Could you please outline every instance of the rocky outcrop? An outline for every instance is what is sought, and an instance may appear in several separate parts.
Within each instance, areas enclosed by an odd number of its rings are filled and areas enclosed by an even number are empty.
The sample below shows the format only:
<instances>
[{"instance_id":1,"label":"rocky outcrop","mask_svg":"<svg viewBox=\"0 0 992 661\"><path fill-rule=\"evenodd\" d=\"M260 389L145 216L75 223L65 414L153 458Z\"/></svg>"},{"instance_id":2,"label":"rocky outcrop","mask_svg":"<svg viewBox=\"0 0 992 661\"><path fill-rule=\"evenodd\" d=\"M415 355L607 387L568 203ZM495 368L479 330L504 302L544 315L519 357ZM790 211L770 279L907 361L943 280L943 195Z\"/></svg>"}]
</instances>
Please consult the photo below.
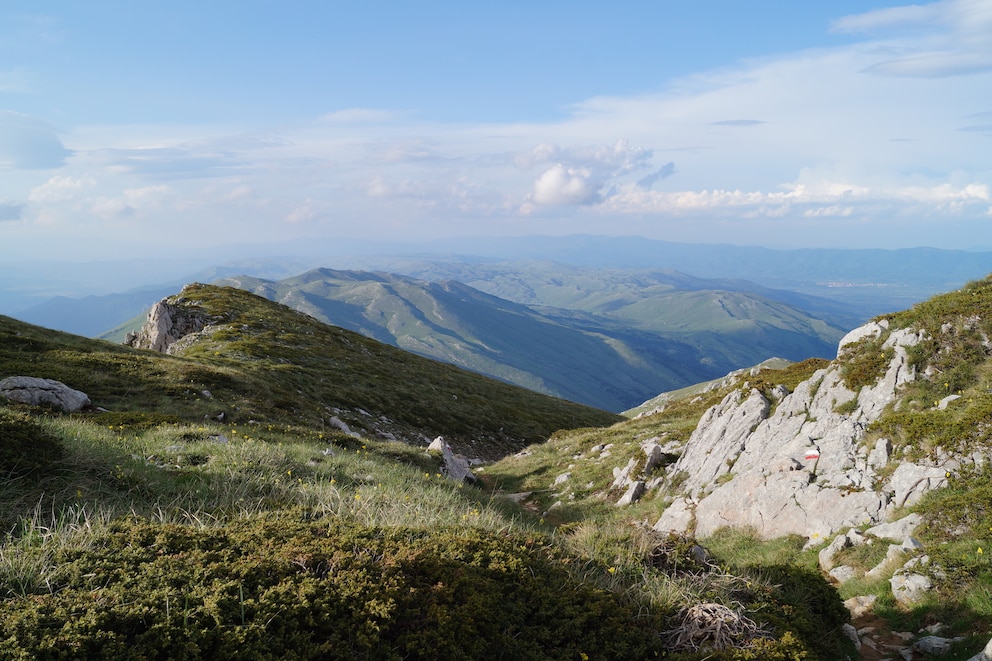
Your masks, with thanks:
<instances>
[{"instance_id":1,"label":"rocky outcrop","mask_svg":"<svg viewBox=\"0 0 992 661\"><path fill-rule=\"evenodd\" d=\"M74 412L91 405L89 397L83 392L72 388L57 380L22 376L13 376L0 381L0 396L10 400L34 406L46 405L54 407L65 412Z\"/></svg>"},{"instance_id":2,"label":"rocky outcrop","mask_svg":"<svg viewBox=\"0 0 992 661\"><path fill-rule=\"evenodd\" d=\"M441 454L444 462L444 471L448 478L458 483L466 482L474 483L477 478L470 469L469 462L464 456L454 453L450 445L446 442L444 438L439 436L435 438L428 447L428 452Z\"/></svg>"},{"instance_id":3,"label":"rocky outcrop","mask_svg":"<svg viewBox=\"0 0 992 661\"><path fill-rule=\"evenodd\" d=\"M881 349L893 355L877 382L854 392L844 384L842 361L836 361L787 393L777 387L774 406L759 390L743 388L732 392L703 416L679 459L669 467L669 476L680 475L683 492L663 513L655 528L685 532L694 527L695 534L704 538L723 526L752 527L765 539L796 533L818 543L841 528L882 523L895 508L913 502L927 490L941 485L945 473L942 467L905 464L888 480L878 474L890 460L891 446L883 440L870 451L861 444L866 429L896 397L901 386L916 377L906 351L923 339L920 333L911 329L889 330L884 320L858 328L840 341L839 358L866 339L886 337Z\"/></svg>"},{"instance_id":4,"label":"rocky outcrop","mask_svg":"<svg viewBox=\"0 0 992 661\"><path fill-rule=\"evenodd\" d=\"M215 321L207 316L204 312L193 306L185 305L186 301L181 297L174 302L166 298L152 306L146 322L137 332L128 333L123 343L132 347L173 354L184 344L177 344L182 339L203 331Z\"/></svg>"}]
</instances>

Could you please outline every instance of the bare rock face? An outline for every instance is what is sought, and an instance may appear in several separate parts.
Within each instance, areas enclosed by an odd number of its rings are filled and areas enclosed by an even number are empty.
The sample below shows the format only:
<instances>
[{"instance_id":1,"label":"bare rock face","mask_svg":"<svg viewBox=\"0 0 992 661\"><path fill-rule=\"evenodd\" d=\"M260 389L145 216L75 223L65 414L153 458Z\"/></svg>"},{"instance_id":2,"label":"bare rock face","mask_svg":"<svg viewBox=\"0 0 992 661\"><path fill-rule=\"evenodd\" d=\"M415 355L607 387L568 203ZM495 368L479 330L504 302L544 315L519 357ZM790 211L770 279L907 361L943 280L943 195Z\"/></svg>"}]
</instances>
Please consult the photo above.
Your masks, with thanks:
<instances>
[{"instance_id":1,"label":"bare rock face","mask_svg":"<svg viewBox=\"0 0 992 661\"><path fill-rule=\"evenodd\" d=\"M684 496L671 504L654 527L683 533L693 524L696 535L704 537L725 526L755 528L764 539L793 534L805 535L813 544L822 541L841 528L881 523L895 507L940 483L936 469L904 470L895 484L877 484L879 471L889 459L888 444L880 444L872 454L860 446L866 429L896 397L899 388L916 377L905 350L921 341L921 334L909 328L890 332L882 347L894 352L886 371L875 384L853 392L844 383L841 364L837 361L797 386L793 393L776 392L777 405L771 414L771 403L757 390L733 392L703 416L678 461L668 468L671 476L681 473ZM842 357L853 343L888 332L886 322L873 322L845 336L838 351ZM897 492L902 502L893 503L893 492Z\"/></svg>"},{"instance_id":2,"label":"bare rock face","mask_svg":"<svg viewBox=\"0 0 992 661\"><path fill-rule=\"evenodd\" d=\"M84 393L56 380L22 376L8 377L0 382L0 396L10 400L34 406L45 405L53 406L65 412L74 412L91 405L89 397Z\"/></svg>"},{"instance_id":3,"label":"bare rock face","mask_svg":"<svg viewBox=\"0 0 992 661\"><path fill-rule=\"evenodd\" d=\"M148 349L164 353L174 353L177 341L204 330L212 321L206 314L194 307L184 305L181 298L175 303L170 303L168 299L164 299L153 306L149 312L145 325L135 333L129 333L123 344L136 348Z\"/></svg>"}]
</instances>

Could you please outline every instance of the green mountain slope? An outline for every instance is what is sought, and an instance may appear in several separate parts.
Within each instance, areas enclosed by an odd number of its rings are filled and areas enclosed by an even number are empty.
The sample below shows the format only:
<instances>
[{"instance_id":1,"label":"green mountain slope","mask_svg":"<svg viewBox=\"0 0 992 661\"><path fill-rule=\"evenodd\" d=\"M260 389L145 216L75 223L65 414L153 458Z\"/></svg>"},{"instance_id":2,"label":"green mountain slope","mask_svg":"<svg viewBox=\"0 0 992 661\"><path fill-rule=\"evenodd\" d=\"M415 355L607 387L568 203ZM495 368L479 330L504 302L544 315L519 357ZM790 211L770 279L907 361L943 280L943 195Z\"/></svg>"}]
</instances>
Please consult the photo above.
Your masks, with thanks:
<instances>
[{"instance_id":1,"label":"green mountain slope","mask_svg":"<svg viewBox=\"0 0 992 661\"><path fill-rule=\"evenodd\" d=\"M548 397L393 348L344 329L330 327L314 319L240 290L199 285L187 287L177 301L216 320L210 332L175 357L136 351L106 343L39 329L4 318L0 351L1 376L23 374L57 379L88 393L95 404L111 410L168 413L189 421L224 411L229 419L321 425L333 416L371 434L377 429L417 441L444 434L453 443L482 456L497 455L545 437L558 428L612 423L616 418L608 413Z\"/></svg>"},{"instance_id":2,"label":"green mountain slope","mask_svg":"<svg viewBox=\"0 0 992 661\"><path fill-rule=\"evenodd\" d=\"M690 290L678 289L688 277L675 278L677 284L651 282L629 274L614 274L601 281L598 274L578 270L513 272L518 288L532 288L527 302L540 302L541 308L511 302L452 280L431 282L391 274L319 269L276 282L241 276L220 281L278 301L316 317L406 349L546 393L614 411L627 409L661 391L708 379L777 355L798 360L810 355L831 355L842 331L787 305L755 294L716 290Z\"/></svg>"}]
</instances>

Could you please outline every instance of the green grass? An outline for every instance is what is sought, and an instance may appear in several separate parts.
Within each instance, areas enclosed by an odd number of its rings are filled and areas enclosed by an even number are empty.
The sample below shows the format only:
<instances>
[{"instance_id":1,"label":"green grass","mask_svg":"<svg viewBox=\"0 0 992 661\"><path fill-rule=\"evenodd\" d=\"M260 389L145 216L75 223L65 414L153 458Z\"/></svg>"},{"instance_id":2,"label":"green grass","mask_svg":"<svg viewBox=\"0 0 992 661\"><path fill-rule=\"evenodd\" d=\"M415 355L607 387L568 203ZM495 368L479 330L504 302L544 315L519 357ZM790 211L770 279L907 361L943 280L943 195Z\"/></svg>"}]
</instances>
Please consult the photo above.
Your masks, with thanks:
<instances>
[{"instance_id":1,"label":"green grass","mask_svg":"<svg viewBox=\"0 0 992 661\"><path fill-rule=\"evenodd\" d=\"M247 294L200 286L184 293L223 324L175 358L84 340L0 319L0 372L58 378L88 392L96 404L113 410L67 415L20 406L0 406L0 430L18 442L4 459L9 469L0 479L0 659L41 658L423 658L595 658L746 659L837 658L829 598L800 571L782 568L761 572L700 563L691 553L692 539L668 538L632 521L656 517L660 503L649 500L619 511L603 488L649 437L683 442L706 407L723 397L722 390L671 403L666 414L612 425L618 417L539 396L386 348L362 337L334 329ZM758 623L761 634L741 634L732 648L695 653L666 651L687 605L715 601ZM422 441L440 431L470 449L499 455L533 441L527 457L508 457L483 469L478 486L453 484L421 446L375 437L384 416L390 433ZM332 413L362 431L358 439L329 426ZM550 482L572 462L573 480L553 493ZM504 494L533 488L536 501L520 506ZM815 618L824 623L815 635L802 623ZM611 457L591 448L612 443ZM51 454L23 452L37 444Z\"/></svg>"}]
</instances>

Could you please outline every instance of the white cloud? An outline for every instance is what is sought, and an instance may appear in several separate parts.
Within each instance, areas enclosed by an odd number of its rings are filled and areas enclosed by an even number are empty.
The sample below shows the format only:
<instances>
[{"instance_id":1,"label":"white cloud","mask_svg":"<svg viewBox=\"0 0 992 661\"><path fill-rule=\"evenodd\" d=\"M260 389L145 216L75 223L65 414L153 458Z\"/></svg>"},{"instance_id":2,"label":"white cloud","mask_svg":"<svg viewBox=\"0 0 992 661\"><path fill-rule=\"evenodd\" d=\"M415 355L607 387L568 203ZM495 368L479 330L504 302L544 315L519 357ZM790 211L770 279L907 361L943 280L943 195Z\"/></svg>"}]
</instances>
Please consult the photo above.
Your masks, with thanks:
<instances>
[{"instance_id":1,"label":"white cloud","mask_svg":"<svg viewBox=\"0 0 992 661\"><path fill-rule=\"evenodd\" d=\"M685 214L702 211L729 210L736 208L752 208L748 213L766 216L783 216L793 209L799 210L802 216L809 218L836 216L849 217L856 213L858 205L885 203L911 203L921 208L965 210L967 206L988 202L990 196L989 187L983 184L969 184L961 187L946 184L930 187L910 187L874 190L864 187L834 182L824 182L817 186L795 185L791 190L777 192L718 190L662 192L646 190L635 186L624 186L602 204L602 210L612 213L634 214L655 213Z\"/></svg>"},{"instance_id":2,"label":"white cloud","mask_svg":"<svg viewBox=\"0 0 992 661\"><path fill-rule=\"evenodd\" d=\"M51 178L43 184L31 190L28 196L30 202L38 204L56 204L75 200L81 197L84 190L93 186L96 181L90 177L56 176Z\"/></svg>"},{"instance_id":3,"label":"white cloud","mask_svg":"<svg viewBox=\"0 0 992 661\"><path fill-rule=\"evenodd\" d=\"M854 207L850 206L831 205L827 207L818 207L807 210L803 212L803 216L809 218L832 217L850 217L854 212Z\"/></svg>"},{"instance_id":4,"label":"white cloud","mask_svg":"<svg viewBox=\"0 0 992 661\"><path fill-rule=\"evenodd\" d=\"M301 223L313 220L316 216L313 200L308 197L303 204L293 209L285 218L285 222L292 224Z\"/></svg>"},{"instance_id":5,"label":"white cloud","mask_svg":"<svg viewBox=\"0 0 992 661\"><path fill-rule=\"evenodd\" d=\"M544 122L452 124L418 120L412 113L364 109L339 110L307 122L275 127L83 127L64 135L67 150L52 128L36 123L36 145L55 147L49 152L17 149L62 168L19 190L0 182L0 199L27 200L21 218L59 218L95 229L100 221L159 219L161 226L190 228L227 239L233 227L247 237L329 232L414 237L468 227L467 218L484 220L488 231L540 231L610 222L610 232L641 232L648 226L659 236L675 225L698 227L698 240L717 240L706 220L791 219L806 228L847 218L870 236L874 222L887 218L987 217L992 173L989 147L992 75L982 68L988 49L991 2L946 1L843 17L834 24L836 30L860 36L856 43L740 62L680 79L648 95L592 98L575 105L563 119ZM807 240L783 220L767 238L776 242ZM0 163L7 157L0 132ZM939 74L970 70L969 77ZM678 223L687 214L698 222Z\"/></svg>"},{"instance_id":6,"label":"white cloud","mask_svg":"<svg viewBox=\"0 0 992 661\"><path fill-rule=\"evenodd\" d=\"M834 22L833 29L838 32L871 34L896 30L897 36L886 44L897 56L884 59L867 67L866 71L880 75L915 77L938 77L970 74L992 70L992 3L987 0L944 0L930 4L896 7L843 17ZM905 39L897 31L908 28L915 30L912 41Z\"/></svg>"},{"instance_id":7,"label":"white cloud","mask_svg":"<svg viewBox=\"0 0 992 661\"><path fill-rule=\"evenodd\" d=\"M593 181L591 170L584 168L568 168L559 164L545 171L535 182L532 201L539 205L582 205L591 204L597 200L602 183Z\"/></svg>"}]
</instances>

